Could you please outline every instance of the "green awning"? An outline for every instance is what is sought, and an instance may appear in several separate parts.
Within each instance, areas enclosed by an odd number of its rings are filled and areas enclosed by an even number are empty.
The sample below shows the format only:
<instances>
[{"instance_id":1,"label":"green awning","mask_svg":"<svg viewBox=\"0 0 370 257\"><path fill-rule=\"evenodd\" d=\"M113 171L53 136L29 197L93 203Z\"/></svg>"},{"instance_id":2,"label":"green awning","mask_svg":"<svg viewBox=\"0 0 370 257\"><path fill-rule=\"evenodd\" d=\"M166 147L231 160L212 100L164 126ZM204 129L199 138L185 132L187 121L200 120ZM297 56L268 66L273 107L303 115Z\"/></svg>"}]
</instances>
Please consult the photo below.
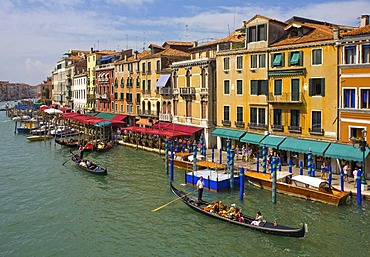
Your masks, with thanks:
<instances>
[{"instance_id":1,"label":"green awning","mask_svg":"<svg viewBox=\"0 0 370 257\"><path fill-rule=\"evenodd\" d=\"M273 62L273 66L280 66L281 64L282 58L282 54L275 54L275 56Z\"/></svg>"},{"instance_id":2,"label":"green awning","mask_svg":"<svg viewBox=\"0 0 370 257\"><path fill-rule=\"evenodd\" d=\"M279 147L280 150L292 151L295 152L304 153L308 153L309 150L311 150L313 155L322 156L323 156L325 151L328 147L331 144L327 142L314 141L310 140L298 139L290 138L286 138L286 139Z\"/></svg>"},{"instance_id":3,"label":"green awning","mask_svg":"<svg viewBox=\"0 0 370 257\"><path fill-rule=\"evenodd\" d=\"M303 69L298 71L269 71L268 74L269 77L278 76L288 76L303 75L304 73Z\"/></svg>"},{"instance_id":4,"label":"green awning","mask_svg":"<svg viewBox=\"0 0 370 257\"><path fill-rule=\"evenodd\" d=\"M227 138L236 140L240 140L240 139L245 133L245 131L235 130L229 129L217 128L212 132L212 136L218 136L222 138Z\"/></svg>"},{"instance_id":5,"label":"green awning","mask_svg":"<svg viewBox=\"0 0 370 257\"><path fill-rule=\"evenodd\" d=\"M264 139L260 141L259 145L261 146L265 146L270 148L274 148L277 149L278 147L286 138L284 137L269 135L264 138Z\"/></svg>"},{"instance_id":6,"label":"green awning","mask_svg":"<svg viewBox=\"0 0 370 257\"><path fill-rule=\"evenodd\" d=\"M117 115L115 114L108 113L102 112L99 113L95 116L101 118L108 120L109 120L115 117Z\"/></svg>"},{"instance_id":7,"label":"green awning","mask_svg":"<svg viewBox=\"0 0 370 257\"><path fill-rule=\"evenodd\" d=\"M343 144L332 143L325 152L325 157L329 157L334 158L347 160L356 161L362 162L364 157L366 160L366 158L369 153L369 149L368 149L364 152L365 156L363 156L363 152L360 150L358 146L355 146Z\"/></svg>"},{"instance_id":8,"label":"green awning","mask_svg":"<svg viewBox=\"0 0 370 257\"><path fill-rule=\"evenodd\" d=\"M239 140L242 142L254 144L259 145L259 142L265 138L266 136L261 134L247 133Z\"/></svg>"}]
</instances>

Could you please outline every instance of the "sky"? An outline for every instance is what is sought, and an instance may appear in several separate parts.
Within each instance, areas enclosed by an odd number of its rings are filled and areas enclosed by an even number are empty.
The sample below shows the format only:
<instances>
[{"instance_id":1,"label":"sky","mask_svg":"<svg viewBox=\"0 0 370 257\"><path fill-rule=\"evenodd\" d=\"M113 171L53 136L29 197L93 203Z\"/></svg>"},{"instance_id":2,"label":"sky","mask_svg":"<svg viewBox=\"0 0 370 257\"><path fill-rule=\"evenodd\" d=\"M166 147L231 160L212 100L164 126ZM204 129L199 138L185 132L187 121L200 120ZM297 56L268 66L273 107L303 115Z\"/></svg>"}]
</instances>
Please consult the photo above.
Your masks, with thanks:
<instances>
[{"instance_id":1,"label":"sky","mask_svg":"<svg viewBox=\"0 0 370 257\"><path fill-rule=\"evenodd\" d=\"M194 41L203 42L224 37L236 29L242 27L242 21L247 21L258 14L282 21L286 21L293 16L298 16L342 25L359 26L359 17L364 14L370 14L369 0L263 0L256 1L244 0L94 0L0 0L0 49L2 54L0 58L0 81L9 81L15 83L24 83L35 85L42 83L53 71L57 62L69 49L88 50L92 47L96 50L118 50L131 49L141 51L148 48L151 43L161 45L166 41Z\"/></svg>"}]
</instances>

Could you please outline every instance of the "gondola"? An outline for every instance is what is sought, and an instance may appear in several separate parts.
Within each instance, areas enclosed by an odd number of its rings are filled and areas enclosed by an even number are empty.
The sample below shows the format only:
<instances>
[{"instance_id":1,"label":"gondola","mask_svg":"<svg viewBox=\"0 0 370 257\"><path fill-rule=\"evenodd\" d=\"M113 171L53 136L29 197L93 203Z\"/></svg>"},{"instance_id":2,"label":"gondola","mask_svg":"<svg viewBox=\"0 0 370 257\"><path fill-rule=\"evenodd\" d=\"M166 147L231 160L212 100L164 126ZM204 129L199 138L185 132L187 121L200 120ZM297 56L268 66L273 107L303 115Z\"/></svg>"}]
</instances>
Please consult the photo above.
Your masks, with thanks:
<instances>
[{"instance_id":1,"label":"gondola","mask_svg":"<svg viewBox=\"0 0 370 257\"><path fill-rule=\"evenodd\" d=\"M91 162L91 165L87 165L88 161L89 160L85 159L81 160L80 156L77 154L73 154L71 151L71 158L73 162L74 162L82 169L96 175L107 175L107 169L102 168L97 165L93 162Z\"/></svg>"},{"instance_id":2,"label":"gondola","mask_svg":"<svg viewBox=\"0 0 370 257\"><path fill-rule=\"evenodd\" d=\"M59 144L64 146L77 148L79 145L79 144L78 140L72 140L74 139L70 140L62 139L55 138L55 142Z\"/></svg>"},{"instance_id":3,"label":"gondola","mask_svg":"<svg viewBox=\"0 0 370 257\"><path fill-rule=\"evenodd\" d=\"M201 203L197 203L197 198L189 195L182 191L175 188L171 182L171 190L176 196L180 197L183 202L193 209L204 214L230 223L242 226L259 231L264 233L281 236L294 237L304 237L306 232L306 224L304 224L299 228L293 228L281 225L274 226L273 222L264 221L258 226L249 224L255 219L249 216L243 215L244 221L242 222L235 220L230 219L217 214L212 213L204 210L204 207L208 206L210 203L203 201Z\"/></svg>"}]
</instances>

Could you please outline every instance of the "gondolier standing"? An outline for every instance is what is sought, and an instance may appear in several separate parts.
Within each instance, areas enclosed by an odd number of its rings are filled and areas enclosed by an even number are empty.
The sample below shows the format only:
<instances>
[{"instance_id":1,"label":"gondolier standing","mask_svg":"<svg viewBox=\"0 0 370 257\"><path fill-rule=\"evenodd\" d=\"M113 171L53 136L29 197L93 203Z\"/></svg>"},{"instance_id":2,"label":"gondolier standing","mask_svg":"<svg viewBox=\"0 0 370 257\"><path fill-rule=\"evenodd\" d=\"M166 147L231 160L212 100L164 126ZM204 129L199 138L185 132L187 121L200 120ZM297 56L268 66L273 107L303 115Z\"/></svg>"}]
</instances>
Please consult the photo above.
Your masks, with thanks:
<instances>
[{"instance_id":1,"label":"gondolier standing","mask_svg":"<svg viewBox=\"0 0 370 257\"><path fill-rule=\"evenodd\" d=\"M83 145L80 145L79 150L79 156L81 160L83 159L83 155L84 147Z\"/></svg>"},{"instance_id":2,"label":"gondolier standing","mask_svg":"<svg viewBox=\"0 0 370 257\"><path fill-rule=\"evenodd\" d=\"M204 185L203 177L201 175L199 179L197 182L196 187L197 185L198 195L198 203L201 203L202 201L202 197Z\"/></svg>"}]
</instances>

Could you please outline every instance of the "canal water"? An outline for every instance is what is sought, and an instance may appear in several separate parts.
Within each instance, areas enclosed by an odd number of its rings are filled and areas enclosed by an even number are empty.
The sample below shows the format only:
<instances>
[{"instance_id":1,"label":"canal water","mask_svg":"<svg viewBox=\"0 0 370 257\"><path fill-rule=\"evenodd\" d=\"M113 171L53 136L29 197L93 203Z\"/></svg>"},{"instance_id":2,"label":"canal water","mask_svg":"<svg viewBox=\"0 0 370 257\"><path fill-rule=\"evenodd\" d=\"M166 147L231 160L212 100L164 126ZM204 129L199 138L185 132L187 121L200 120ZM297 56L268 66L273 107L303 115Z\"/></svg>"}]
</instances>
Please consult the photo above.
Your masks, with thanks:
<instances>
[{"instance_id":1,"label":"canal water","mask_svg":"<svg viewBox=\"0 0 370 257\"><path fill-rule=\"evenodd\" d=\"M258 189L246 183L244 201L240 201L238 190L216 194L206 191L203 198L210 201L217 199L229 204L234 203L242 207L243 212L253 215L260 209L266 219L278 218L280 223L296 227L303 221L307 222L309 231L305 238L286 238L264 234L207 217L192 210L179 200L156 212L152 210L174 199L174 195L169 190L169 178L165 173L165 166L159 155L119 146L105 153L89 153L89 157L108 168L108 175L104 177L95 176L80 170L69 161L62 165L69 157L69 149L56 145L54 141L40 142L28 142L26 135L14 134L14 122L7 118L4 111L0 114L0 256L267 256L272 254L276 256L369 256L370 234L370 205L366 200L362 207L357 206L354 197L344 206L336 207L278 194L278 204L272 205L271 192ZM184 171L175 170L175 183L177 187L190 192L193 188L184 186Z\"/></svg>"}]
</instances>

